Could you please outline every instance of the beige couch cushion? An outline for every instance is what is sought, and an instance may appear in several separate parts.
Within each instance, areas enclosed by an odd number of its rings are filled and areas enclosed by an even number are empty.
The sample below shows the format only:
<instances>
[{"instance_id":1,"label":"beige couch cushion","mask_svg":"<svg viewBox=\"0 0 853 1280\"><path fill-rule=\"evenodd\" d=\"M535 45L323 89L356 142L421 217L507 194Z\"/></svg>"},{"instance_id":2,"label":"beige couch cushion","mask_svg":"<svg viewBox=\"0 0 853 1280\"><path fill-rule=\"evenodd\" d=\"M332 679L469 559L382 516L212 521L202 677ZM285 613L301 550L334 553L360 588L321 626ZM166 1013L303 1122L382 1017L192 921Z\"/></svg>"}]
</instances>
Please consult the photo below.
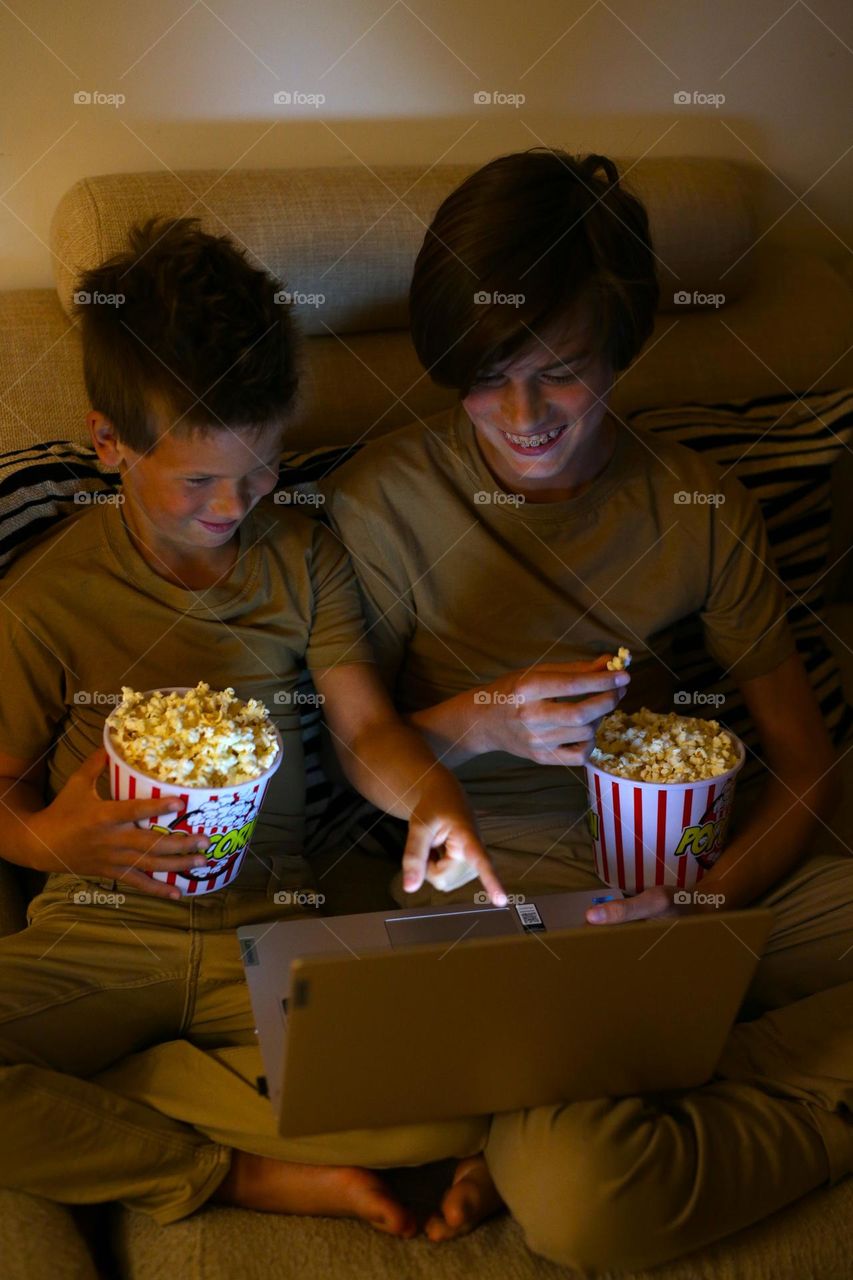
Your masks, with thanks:
<instances>
[{"instance_id":1,"label":"beige couch cushion","mask_svg":"<svg viewBox=\"0 0 853 1280\"><path fill-rule=\"evenodd\" d=\"M43 1277L53 1277L57 1280L100 1280L86 1242L80 1232L71 1211L67 1207L21 1192L0 1190L0 1253L3 1280L39 1280Z\"/></svg>"},{"instance_id":2,"label":"beige couch cushion","mask_svg":"<svg viewBox=\"0 0 853 1280\"><path fill-rule=\"evenodd\" d=\"M470 169L464 166L382 168L372 171L353 166L333 169L164 172L108 175L79 181L60 201L52 225L59 296L68 312L78 272L120 248L130 224L153 214L199 214L206 229L231 236L296 292L325 295L323 306L296 306L307 341L304 385L288 443L295 448L348 442L433 413L450 402L452 394L433 385L420 369L406 331L406 298L413 261L434 208ZM652 340L617 385L612 406L618 414L659 404L741 398L794 389L839 387L853 383L853 293L828 263L811 254L778 249L755 237L748 195L753 171L721 160L650 159L621 165L648 206L661 269L663 306ZM76 328L49 290L0 294L0 338L3 344L3 377L0 386L0 449L22 447L37 439L84 439L85 396ZM726 292L725 307L691 309L672 304L674 289Z\"/></svg>"},{"instance_id":3,"label":"beige couch cushion","mask_svg":"<svg viewBox=\"0 0 853 1280\"><path fill-rule=\"evenodd\" d=\"M654 337L616 386L612 407L620 417L637 408L691 401L708 402L853 384L853 293L827 263L813 255L782 251L762 244L755 252L755 280L739 301L711 314L699 312L658 315ZM304 383L287 442L292 449L348 443L439 411L453 401L453 393L437 386L422 372L405 329L308 338L304 360ZM88 439L84 421L87 408L77 325L64 314L52 290L0 292L0 332L3 378L0 388L0 450L24 447L39 439Z\"/></svg>"},{"instance_id":4,"label":"beige couch cushion","mask_svg":"<svg viewBox=\"0 0 853 1280\"><path fill-rule=\"evenodd\" d=\"M122 248L129 225L155 212L170 216L199 215L205 231L229 235L291 290L326 298L321 306L305 305L297 307L306 333L347 333L406 327L406 300L412 264L430 219L443 198L472 171L472 166L442 165L427 169L411 166L219 171L209 170L108 175L80 180L63 197L54 215L51 234L59 298L69 313L78 273ZM725 160L646 159L617 162L647 206L661 274L662 304L671 311L675 290L713 292L719 288L721 276L750 247L756 233L739 167ZM725 278L725 292L730 299L738 297L749 274L748 254Z\"/></svg>"},{"instance_id":5,"label":"beige couch cushion","mask_svg":"<svg viewBox=\"0 0 853 1280\"><path fill-rule=\"evenodd\" d=\"M422 1237L402 1242L382 1236L363 1224L325 1219L289 1218L219 1208L200 1212L182 1222L161 1228L139 1213L123 1214L117 1228L122 1274L127 1280L158 1280L162 1275L199 1276L207 1280L271 1280L402 1280L570 1280L578 1274L529 1253L518 1226L506 1218L495 1220L460 1240L435 1247ZM853 1235L853 1180L849 1179L829 1191L817 1192L773 1217L718 1244L651 1271L620 1273L619 1280L849 1280ZM616 1280L614 1273L601 1273L596 1280Z\"/></svg>"}]
</instances>

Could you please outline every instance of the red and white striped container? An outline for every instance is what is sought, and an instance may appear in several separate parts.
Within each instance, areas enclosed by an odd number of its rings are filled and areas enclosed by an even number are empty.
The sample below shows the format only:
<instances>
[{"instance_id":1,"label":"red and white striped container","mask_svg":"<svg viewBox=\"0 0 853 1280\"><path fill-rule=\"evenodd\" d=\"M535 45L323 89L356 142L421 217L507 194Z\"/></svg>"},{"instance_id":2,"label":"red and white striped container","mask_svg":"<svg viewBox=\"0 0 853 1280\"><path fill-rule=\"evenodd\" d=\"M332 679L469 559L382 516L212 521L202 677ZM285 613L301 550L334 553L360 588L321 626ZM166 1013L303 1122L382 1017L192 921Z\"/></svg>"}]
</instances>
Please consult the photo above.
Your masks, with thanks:
<instances>
[{"instance_id":1,"label":"red and white striped container","mask_svg":"<svg viewBox=\"0 0 853 1280\"><path fill-rule=\"evenodd\" d=\"M746 759L743 743L727 730L739 754L736 764L725 773L704 781L666 784L624 778L608 773L588 761L585 765L589 800L588 820L593 843L596 872L604 882L631 895L661 884L679 889L693 887L716 862L725 845L735 786L735 777Z\"/></svg>"},{"instance_id":2,"label":"red and white striped container","mask_svg":"<svg viewBox=\"0 0 853 1280\"><path fill-rule=\"evenodd\" d=\"M235 880L244 862L270 780L282 762L283 746L281 736L276 728L279 748L275 761L264 773L252 780L231 787L214 790L188 788L154 779L139 772L127 763L118 752L111 734L111 717L106 718L103 739L108 758L112 798L117 800L179 797L184 805L180 812L140 820L137 825L145 829L154 828L163 834L178 832L207 836L211 842L207 851L207 863L185 875L174 872L147 872L155 879L177 887L185 895L197 895L222 889ZM185 693L186 687L159 691Z\"/></svg>"}]
</instances>

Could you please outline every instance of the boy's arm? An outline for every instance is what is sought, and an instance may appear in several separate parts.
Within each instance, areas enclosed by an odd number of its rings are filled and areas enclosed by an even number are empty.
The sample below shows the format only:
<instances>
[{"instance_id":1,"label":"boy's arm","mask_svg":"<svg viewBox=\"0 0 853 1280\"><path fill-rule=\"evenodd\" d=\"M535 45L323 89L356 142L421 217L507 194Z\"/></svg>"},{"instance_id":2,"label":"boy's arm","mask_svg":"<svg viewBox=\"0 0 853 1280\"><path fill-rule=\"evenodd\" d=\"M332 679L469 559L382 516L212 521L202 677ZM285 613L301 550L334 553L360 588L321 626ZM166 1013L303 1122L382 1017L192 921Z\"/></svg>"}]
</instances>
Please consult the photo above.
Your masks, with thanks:
<instances>
[{"instance_id":1,"label":"boy's arm","mask_svg":"<svg viewBox=\"0 0 853 1280\"><path fill-rule=\"evenodd\" d=\"M815 696L798 653L793 655L767 674L738 683L757 730L770 773L759 801L743 827L734 834L723 853L701 882L702 894L722 894L727 911L744 907L762 895L793 870L803 858L817 826L831 816L840 796L840 784L834 766L836 755L825 728ZM611 923L663 914L672 907L672 890L662 887L641 892L636 897L596 908L594 923Z\"/></svg>"},{"instance_id":2,"label":"boy's arm","mask_svg":"<svg viewBox=\"0 0 853 1280\"><path fill-rule=\"evenodd\" d=\"M461 786L449 771L440 765L420 734L400 720L373 663L355 663L311 671L317 690L324 699L323 711L340 762L349 782L374 804L397 817L409 819L409 833L403 859L403 888L410 893L420 887L428 870L433 877L464 861L474 867L494 903L501 906L506 898L478 836L475 821ZM444 846L438 859L430 862L430 852Z\"/></svg>"},{"instance_id":3,"label":"boy's arm","mask_svg":"<svg viewBox=\"0 0 853 1280\"><path fill-rule=\"evenodd\" d=\"M36 865L35 843L30 824L31 817L44 808L43 797L46 771L42 760L31 763L0 753L0 852L6 861L34 869Z\"/></svg>"},{"instance_id":4,"label":"boy's arm","mask_svg":"<svg viewBox=\"0 0 853 1280\"><path fill-rule=\"evenodd\" d=\"M196 865L201 839L161 835L133 824L171 810L171 805L155 800L111 801L99 797L96 784L106 765L106 752L99 746L70 775L50 803L45 803L48 756L74 712L68 702L71 665L64 651L58 653L52 637L38 635L39 597L50 590L50 580L27 575L7 586L4 578L3 613L0 622L0 669L4 675L0 699L0 858L46 873L65 873L124 882L154 896L179 897L179 892L143 873L154 870L183 872Z\"/></svg>"},{"instance_id":5,"label":"boy's arm","mask_svg":"<svg viewBox=\"0 0 853 1280\"><path fill-rule=\"evenodd\" d=\"M702 881L702 889L724 893L727 910L747 905L789 874L805 856L810 840L818 826L831 816L842 794L838 771L833 769L837 757L826 730L815 695L799 654L793 654L774 670L762 676L740 682L740 688L757 731L770 773L761 796L744 826L735 833L717 863Z\"/></svg>"},{"instance_id":6,"label":"boy's arm","mask_svg":"<svg viewBox=\"0 0 853 1280\"><path fill-rule=\"evenodd\" d=\"M205 861L196 851L207 844L206 838L189 841L183 835L157 836L133 823L183 806L180 801L148 800L105 801L97 794L96 783L106 764L106 753L99 748L82 763L50 804L44 805L45 757L28 761L0 752L0 856L13 863L47 873L65 873L120 880L154 896L170 897L181 896L171 887L143 873L155 870L185 872Z\"/></svg>"}]
</instances>

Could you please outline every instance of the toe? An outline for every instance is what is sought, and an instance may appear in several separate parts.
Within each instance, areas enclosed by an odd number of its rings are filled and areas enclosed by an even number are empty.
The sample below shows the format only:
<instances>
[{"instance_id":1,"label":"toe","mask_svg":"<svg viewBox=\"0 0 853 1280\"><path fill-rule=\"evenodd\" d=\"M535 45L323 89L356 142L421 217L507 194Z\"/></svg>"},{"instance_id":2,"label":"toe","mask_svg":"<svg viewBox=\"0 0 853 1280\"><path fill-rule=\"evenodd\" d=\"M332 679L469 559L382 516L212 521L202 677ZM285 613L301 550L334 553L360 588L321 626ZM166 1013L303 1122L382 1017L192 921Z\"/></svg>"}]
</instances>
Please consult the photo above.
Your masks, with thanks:
<instances>
[{"instance_id":1,"label":"toe","mask_svg":"<svg viewBox=\"0 0 853 1280\"><path fill-rule=\"evenodd\" d=\"M378 1180L365 1187L358 1210L358 1215L364 1218L376 1229L392 1235L409 1238L418 1231L414 1213L394 1198L382 1182Z\"/></svg>"},{"instance_id":2,"label":"toe","mask_svg":"<svg viewBox=\"0 0 853 1280\"><path fill-rule=\"evenodd\" d=\"M459 1181L446 1193L443 1204L444 1217L449 1227L456 1231L470 1227L480 1220L480 1198L479 1187L465 1179Z\"/></svg>"},{"instance_id":3,"label":"toe","mask_svg":"<svg viewBox=\"0 0 853 1280\"><path fill-rule=\"evenodd\" d=\"M451 1233L448 1224L442 1214L437 1213L431 1216L424 1225L424 1233L430 1241L437 1243L449 1238Z\"/></svg>"}]
</instances>

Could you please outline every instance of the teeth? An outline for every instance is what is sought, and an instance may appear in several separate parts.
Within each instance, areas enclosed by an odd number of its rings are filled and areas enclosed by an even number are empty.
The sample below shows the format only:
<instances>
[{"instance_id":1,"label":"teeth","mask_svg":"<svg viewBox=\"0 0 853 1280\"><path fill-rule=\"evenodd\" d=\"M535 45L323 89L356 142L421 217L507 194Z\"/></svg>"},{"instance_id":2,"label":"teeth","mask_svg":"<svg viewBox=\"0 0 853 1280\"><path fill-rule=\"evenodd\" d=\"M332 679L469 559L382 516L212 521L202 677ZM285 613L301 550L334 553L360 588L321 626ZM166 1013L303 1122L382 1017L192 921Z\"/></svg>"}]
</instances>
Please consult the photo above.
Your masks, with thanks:
<instances>
[{"instance_id":1,"label":"teeth","mask_svg":"<svg viewBox=\"0 0 853 1280\"><path fill-rule=\"evenodd\" d=\"M538 447L547 442L553 439L563 430L563 426L559 426L546 433L542 433L535 435L518 436L508 432L504 432L507 438L512 442L522 447L531 448Z\"/></svg>"}]
</instances>

